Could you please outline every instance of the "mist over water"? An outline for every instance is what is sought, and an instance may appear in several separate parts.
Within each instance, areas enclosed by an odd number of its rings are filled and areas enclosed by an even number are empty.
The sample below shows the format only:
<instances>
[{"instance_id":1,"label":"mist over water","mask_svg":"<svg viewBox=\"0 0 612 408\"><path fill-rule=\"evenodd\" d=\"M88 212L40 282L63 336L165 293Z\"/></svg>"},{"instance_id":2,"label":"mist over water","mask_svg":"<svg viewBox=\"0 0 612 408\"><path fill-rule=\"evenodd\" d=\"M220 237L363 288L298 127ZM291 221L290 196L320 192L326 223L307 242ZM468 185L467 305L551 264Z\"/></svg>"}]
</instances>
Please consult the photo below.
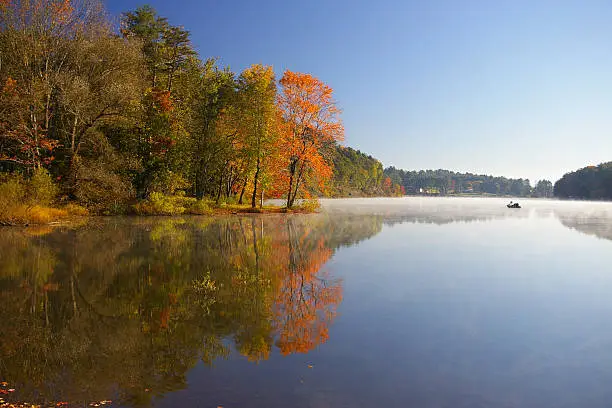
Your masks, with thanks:
<instances>
[{"instance_id":1,"label":"mist over water","mask_svg":"<svg viewBox=\"0 0 612 408\"><path fill-rule=\"evenodd\" d=\"M113 406L370 407L609 407L612 403L612 254L612 203L519 200L522 209L507 209L508 198L397 198L323 200L320 214L221 217L101 218L81 227L0 229L0 317L4 325L0 350L0 379L16 389L10 399L52 405L62 400L74 407L111 398Z\"/></svg>"}]
</instances>

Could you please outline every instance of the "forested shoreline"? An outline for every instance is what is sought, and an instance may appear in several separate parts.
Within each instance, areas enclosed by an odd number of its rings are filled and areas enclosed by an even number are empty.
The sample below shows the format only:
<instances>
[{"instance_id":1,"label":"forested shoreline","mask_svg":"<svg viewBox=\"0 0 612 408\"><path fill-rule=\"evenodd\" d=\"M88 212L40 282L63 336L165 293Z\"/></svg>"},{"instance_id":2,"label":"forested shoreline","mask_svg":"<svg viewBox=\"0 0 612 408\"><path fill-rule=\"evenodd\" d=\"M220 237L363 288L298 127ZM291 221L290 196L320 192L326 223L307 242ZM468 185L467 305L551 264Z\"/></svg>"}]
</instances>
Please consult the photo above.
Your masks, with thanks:
<instances>
[{"instance_id":1,"label":"forested shoreline","mask_svg":"<svg viewBox=\"0 0 612 408\"><path fill-rule=\"evenodd\" d=\"M460 173L442 169L432 170L408 171L389 167L384 170L385 176L391 178L391 183L400 185L408 195L424 194L429 195L483 195L551 198L553 194L553 184L548 180L540 180L532 187L529 179L515 179L468 173Z\"/></svg>"},{"instance_id":2,"label":"forested shoreline","mask_svg":"<svg viewBox=\"0 0 612 408\"><path fill-rule=\"evenodd\" d=\"M215 59L200 59L191 42L189 30L171 24L148 5L123 13L117 28L99 0L0 1L0 165L4 202L27 202L30 207L73 202L94 213L203 213L212 205L233 204L257 207L267 198L284 198L287 208L294 208L298 199L320 196L336 196L348 189L366 195L392 195L401 190L384 185L381 165L368 158L365 170L353 161L342 169L358 173L364 170L366 181L349 179L334 171L334 165L348 150L356 161L367 156L340 145L344 138L344 129L331 87L311 74L286 70L278 80L272 67L256 63L238 74L220 66ZM46 191L41 201L39 187Z\"/></svg>"}]
</instances>

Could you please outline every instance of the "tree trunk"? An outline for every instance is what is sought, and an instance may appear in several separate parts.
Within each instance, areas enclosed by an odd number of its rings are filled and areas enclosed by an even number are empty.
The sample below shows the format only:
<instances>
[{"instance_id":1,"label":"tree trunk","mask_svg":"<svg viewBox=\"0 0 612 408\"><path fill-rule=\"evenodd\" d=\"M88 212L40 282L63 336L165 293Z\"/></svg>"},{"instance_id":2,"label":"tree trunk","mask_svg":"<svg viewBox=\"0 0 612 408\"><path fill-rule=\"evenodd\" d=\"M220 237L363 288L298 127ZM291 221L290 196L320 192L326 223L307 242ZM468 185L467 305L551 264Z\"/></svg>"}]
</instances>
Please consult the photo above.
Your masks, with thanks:
<instances>
[{"instance_id":1,"label":"tree trunk","mask_svg":"<svg viewBox=\"0 0 612 408\"><path fill-rule=\"evenodd\" d=\"M221 175L220 178L217 195L216 200L216 204L219 205L223 187L223 175Z\"/></svg>"},{"instance_id":2,"label":"tree trunk","mask_svg":"<svg viewBox=\"0 0 612 408\"><path fill-rule=\"evenodd\" d=\"M241 191L240 196L238 203L238 204L242 205L243 203L243 198L245 191L248 180L248 178L245 178Z\"/></svg>"},{"instance_id":3,"label":"tree trunk","mask_svg":"<svg viewBox=\"0 0 612 408\"><path fill-rule=\"evenodd\" d=\"M305 162L303 162L297 175L297 177L295 183L295 189L294 189L289 208L293 207L297 194L299 190L300 183L302 179Z\"/></svg>"},{"instance_id":4,"label":"tree trunk","mask_svg":"<svg viewBox=\"0 0 612 408\"><path fill-rule=\"evenodd\" d=\"M260 158L258 155L257 159L257 163L256 172L254 178L254 185L251 203L251 207L254 208L256 207L257 193L257 189L258 179L260 171Z\"/></svg>"},{"instance_id":5,"label":"tree trunk","mask_svg":"<svg viewBox=\"0 0 612 408\"><path fill-rule=\"evenodd\" d=\"M293 204L292 196L293 186L293 181L297 163L296 161L293 161L290 166L290 173L289 188L287 198L287 208L291 208Z\"/></svg>"}]
</instances>

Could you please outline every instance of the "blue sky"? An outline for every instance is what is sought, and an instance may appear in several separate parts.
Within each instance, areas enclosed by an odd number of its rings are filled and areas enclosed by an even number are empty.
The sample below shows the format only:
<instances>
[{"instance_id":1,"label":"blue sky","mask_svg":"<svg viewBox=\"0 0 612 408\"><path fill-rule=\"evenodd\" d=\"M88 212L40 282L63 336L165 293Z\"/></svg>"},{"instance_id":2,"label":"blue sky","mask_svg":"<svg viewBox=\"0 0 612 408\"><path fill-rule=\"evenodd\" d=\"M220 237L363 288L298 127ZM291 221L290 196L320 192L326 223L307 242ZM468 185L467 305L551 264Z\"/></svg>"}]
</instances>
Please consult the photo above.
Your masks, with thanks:
<instances>
[{"instance_id":1,"label":"blue sky","mask_svg":"<svg viewBox=\"0 0 612 408\"><path fill-rule=\"evenodd\" d=\"M566 172L612 159L612 2L593 0L495 0L409 0L378 1L344 0L276 1L186 0L145 2L106 0L107 6L114 15L146 3L153 6L174 25L181 25L191 31L193 43L203 58L218 57L221 64L238 72L254 63L273 65L279 77L285 69L313 74L333 87L338 104L343 110L347 144L379 158L385 164L407 169L445 168L450 170L528 178L533 182L544 177L554 181Z\"/></svg>"}]
</instances>

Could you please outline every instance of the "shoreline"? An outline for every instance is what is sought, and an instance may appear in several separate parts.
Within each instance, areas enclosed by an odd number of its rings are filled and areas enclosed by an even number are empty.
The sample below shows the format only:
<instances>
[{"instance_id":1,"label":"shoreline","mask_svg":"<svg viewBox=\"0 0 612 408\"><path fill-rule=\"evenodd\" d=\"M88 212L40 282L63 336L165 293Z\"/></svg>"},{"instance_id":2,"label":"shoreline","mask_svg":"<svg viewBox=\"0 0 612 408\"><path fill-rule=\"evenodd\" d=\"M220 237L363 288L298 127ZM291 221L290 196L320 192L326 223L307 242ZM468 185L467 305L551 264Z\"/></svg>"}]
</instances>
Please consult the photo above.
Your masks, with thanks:
<instances>
[{"instance_id":1,"label":"shoreline","mask_svg":"<svg viewBox=\"0 0 612 408\"><path fill-rule=\"evenodd\" d=\"M214 217L219 217L239 215L250 215L297 214L311 214L318 213L319 208L314 209L310 208L304 208L297 206L291 209L285 207L270 205L253 208L249 205L225 205L227 206L212 207L205 213L191 213L187 212L174 214L155 213L141 214L134 212L123 214L110 214L64 215L49 222L12 222L0 220L0 227L40 227L44 226L55 227L69 226L78 224L89 219L112 217L124 217L133 218L142 217L147 218L152 217L167 218L187 216ZM55 210L55 207L49 207Z\"/></svg>"},{"instance_id":2,"label":"shoreline","mask_svg":"<svg viewBox=\"0 0 612 408\"><path fill-rule=\"evenodd\" d=\"M254 208L249 205L228 204L217 206L210 206L205 212L197 213L187 211L180 213L166 213L160 212L145 213L131 212L123 214L109 214L67 213L52 219L48 222L15 222L0 220L0 227L26 227L41 226L58 227L80 225L88 219L111 217L143 217L147 218L152 217L166 218L188 216L215 217L221 217L247 215L314 214L321 212L321 201L352 200L401 199L451 199L456 198L505 199L543 201L593 203L612 203L612 201L601 200L567 199L552 197L526 197L479 195L407 195L399 197L378 196L374 197L323 197L318 199L315 205L297 205L291 209L280 205L270 204ZM54 211L62 211L62 208L51 207L47 208ZM275 198L269 201L275 202Z\"/></svg>"}]
</instances>

